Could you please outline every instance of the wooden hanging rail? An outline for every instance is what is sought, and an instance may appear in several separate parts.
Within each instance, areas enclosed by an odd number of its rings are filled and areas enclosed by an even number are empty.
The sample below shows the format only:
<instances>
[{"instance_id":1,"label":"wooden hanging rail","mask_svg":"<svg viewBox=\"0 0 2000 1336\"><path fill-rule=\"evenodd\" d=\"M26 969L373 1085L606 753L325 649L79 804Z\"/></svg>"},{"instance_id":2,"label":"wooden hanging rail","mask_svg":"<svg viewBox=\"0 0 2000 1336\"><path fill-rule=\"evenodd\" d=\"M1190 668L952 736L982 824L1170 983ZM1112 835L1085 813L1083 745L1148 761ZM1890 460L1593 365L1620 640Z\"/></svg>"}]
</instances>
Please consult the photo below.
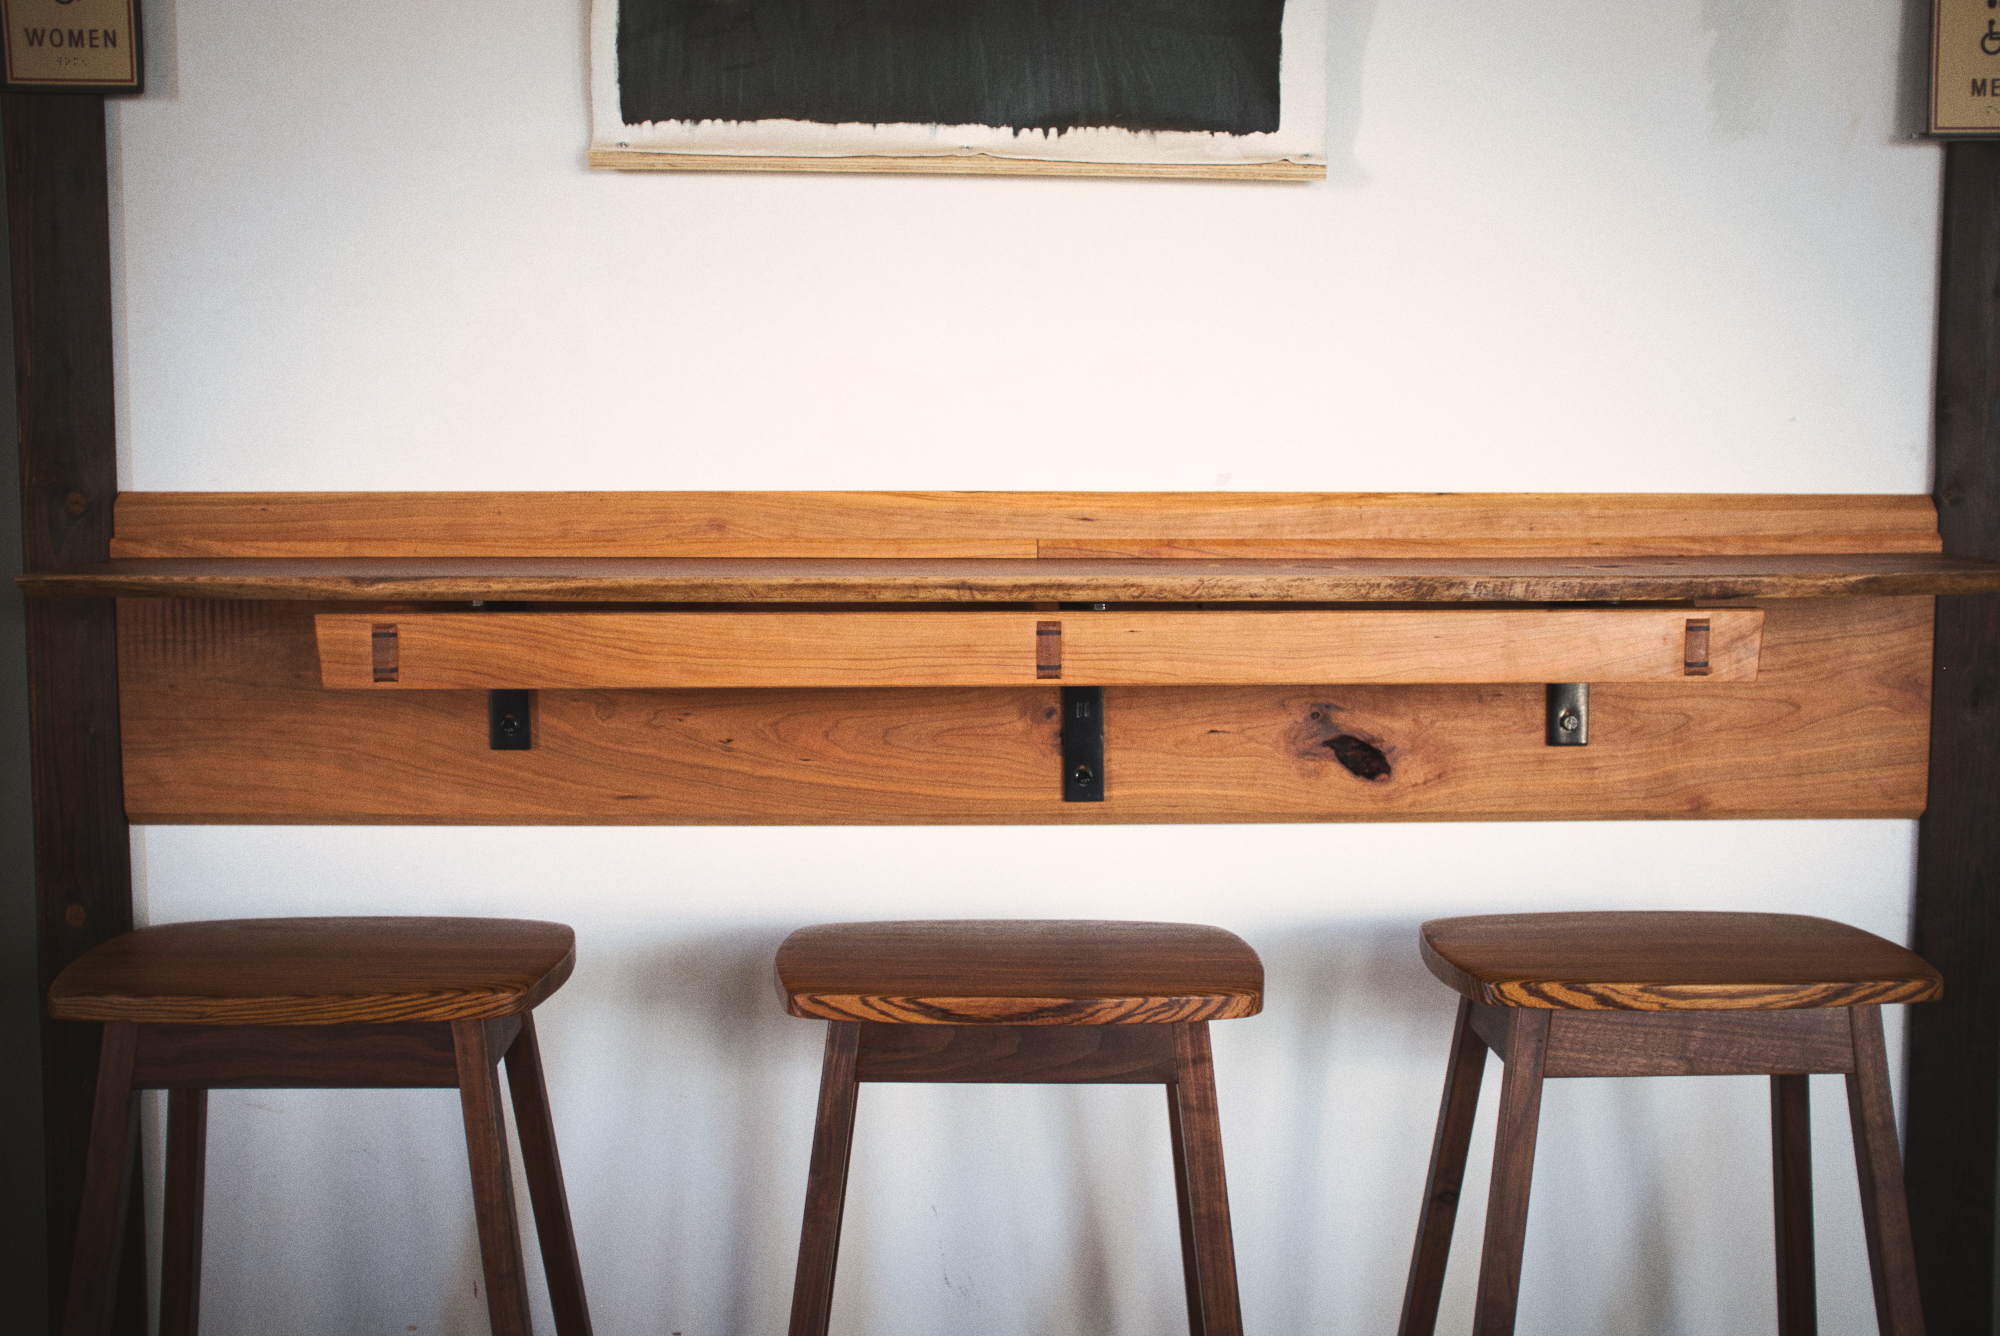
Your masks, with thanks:
<instances>
[{"instance_id":1,"label":"wooden hanging rail","mask_svg":"<svg viewBox=\"0 0 2000 1336\"><path fill-rule=\"evenodd\" d=\"M1037 612L509 612L322 614L315 619L322 683L329 688L366 689L1020 686L1055 680L1067 685L1241 685L1419 683L1755 681L1763 613L1758 609L1474 609L1327 612L1283 610Z\"/></svg>"}]
</instances>

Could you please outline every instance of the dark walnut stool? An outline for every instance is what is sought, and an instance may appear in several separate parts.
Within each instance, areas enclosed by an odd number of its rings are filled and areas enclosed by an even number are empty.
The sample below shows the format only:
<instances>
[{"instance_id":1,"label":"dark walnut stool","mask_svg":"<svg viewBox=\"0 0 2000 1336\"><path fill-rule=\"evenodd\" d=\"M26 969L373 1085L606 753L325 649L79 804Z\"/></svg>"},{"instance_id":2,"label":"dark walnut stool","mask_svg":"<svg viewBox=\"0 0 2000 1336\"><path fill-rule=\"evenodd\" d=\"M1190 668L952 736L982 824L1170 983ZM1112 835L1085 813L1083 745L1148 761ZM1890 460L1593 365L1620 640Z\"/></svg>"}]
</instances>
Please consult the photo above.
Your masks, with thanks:
<instances>
[{"instance_id":1,"label":"dark walnut stool","mask_svg":"<svg viewBox=\"0 0 2000 1336\"><path fill-rule=\"evenodd\" d=\"M1920 1336L1923 1331L1879 1007L1883 1003L1928 1001L1942 992L1939 973L1912 952L1860 929L1816 917L1764 913L1609 912L1478 916L1430 921L1420 928L1421 954L1432 972L1462 995L1400 1327L1403 1336L1430 1336L1433 1330L1487 1050L1503 1059L1504 1074L1475 1313L1474 1336L1513 1333L1543 1079L1554 1077L1765 1074L1770 1075L1780 1336L1808 1336L1816 1330L1808 1090L1809 1073L1845 1073L1879 1327L1886 1336Z\"/></svg>"},{"instance_id":2,"label":"dark walnut stool","mask_svg":"<svg viewBox=\"0 0 2000 1336\"><path fill-rule=\"evenodd\" d=\"M81 1209L64 1320L64 1336L98 1336L108 1329L138 1124L137 1089L169 1089L160 1336L193 1336L197 1332L208 1090L213 1088L456 1087L460 1092L492 1332L497 1336L530 1336L530 1317L496 1066L504 1058L549 1291L560 1336L588 1336L590 1327L531 1012L569 977L574 963L574 933L556 923L480 918L350 917L189 922L141 929L98 946L65 969L50 988L50 1014L60 1019L105 1023Z\"/></svg>"},{"instance_id":3,"label":"dark walnut stool","mask_svg":"<svg viewBox=\"0 0 2000 1336\"><path fill-rule=\"evenodd\" d=\"M1212 926L1144 922L968 920L825 924L804 928L789 936L776 954L777 977L791 1015L830 1020L790 1326L791 1336L823 1336L827 1332L859 1082L1160 1083L1166 1086L1190 1329L1194 1336L1238 1336L1241 1326L1207 1021L1252 1016L1262 1008L1261 960L1240 937Z\"/></svg>"}]
</instances>

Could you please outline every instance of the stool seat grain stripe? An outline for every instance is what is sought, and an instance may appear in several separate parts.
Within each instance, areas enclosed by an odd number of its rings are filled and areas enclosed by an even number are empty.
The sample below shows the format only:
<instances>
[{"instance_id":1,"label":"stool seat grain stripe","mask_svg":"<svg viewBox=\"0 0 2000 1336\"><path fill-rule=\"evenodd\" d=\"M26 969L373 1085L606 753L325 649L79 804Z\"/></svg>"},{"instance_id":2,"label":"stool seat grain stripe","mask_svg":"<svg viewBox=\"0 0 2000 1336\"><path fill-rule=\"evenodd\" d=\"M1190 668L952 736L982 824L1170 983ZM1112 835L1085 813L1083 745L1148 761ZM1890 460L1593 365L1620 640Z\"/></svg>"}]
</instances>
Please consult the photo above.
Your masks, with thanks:
<instances>
[{"instance_id":1,"label":"stool seat grain stripe","mask_svg":"<svg viewBox=\"0 0 2000 1336\"><path fill-rule=\"evenodd\" d=\"M775 958L778 982L790 1015L820 1019L939 1025L1081 1025L1182 1023L1252 1016L1262 1008L1262 963L1242 938L1219 928L1177 923L1020 920L929 920L824 924L801 929L788 937Z\"/></svg>"},{"instance_id":2,"label":"stool seat grain stripe","mask_svg":"<svg viewBox=\"0 0 2000 1336\"><path fill-rule=\"evenodd\" d=\"M1933 1000L1943 987L1940 974L1912 952L1858 928L1817 917L1789 914L1661 911L1653 912L1513 914L1448 918L1423 924L1419 949L1432 974L1470 1000L1490 1006L1585 1010L1767 1010L1854 1006Z\"/></svg>"},{"instance_id":3,"label":"stool seat grain stripe","mask_svg":"<svg viewBox=\"0 0 2000 1336\"><path fill-rule=\"evenodd\" d=\"M431 917L345 917L224 920L159 925L112 940L71 965L50 988L49 1011L56 1019L214 1025L327 1025L488 1019L528 1013L566 981L574 965L574 933L565 925L536 921Z\"/></svg>"}]
</instances>

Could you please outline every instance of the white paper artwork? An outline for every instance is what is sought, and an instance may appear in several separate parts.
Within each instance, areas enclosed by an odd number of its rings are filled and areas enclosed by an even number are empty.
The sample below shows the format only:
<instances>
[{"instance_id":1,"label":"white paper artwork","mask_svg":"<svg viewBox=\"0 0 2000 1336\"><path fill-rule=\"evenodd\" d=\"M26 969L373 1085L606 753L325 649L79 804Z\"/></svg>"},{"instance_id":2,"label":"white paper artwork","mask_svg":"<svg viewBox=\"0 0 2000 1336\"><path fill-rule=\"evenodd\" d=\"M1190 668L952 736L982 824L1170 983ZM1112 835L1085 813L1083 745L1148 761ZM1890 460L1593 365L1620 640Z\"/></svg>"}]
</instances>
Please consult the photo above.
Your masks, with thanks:
<instances>
[{"instance_id":1,"label":"white paper artwork","mask_svg":"<svg viewBox=\"0 0 2000 1336\"><path fill-rule=\"evenodd\" d=\"M728 0L592 0L593 165L674 167L673 155L714 159L848 159L1000 159L1019 168L1075 172L1088 163L1123 173L1155 166L1165 173L1320 176L1324 168L1326 0Z\"/></svg>"}]
</instances>

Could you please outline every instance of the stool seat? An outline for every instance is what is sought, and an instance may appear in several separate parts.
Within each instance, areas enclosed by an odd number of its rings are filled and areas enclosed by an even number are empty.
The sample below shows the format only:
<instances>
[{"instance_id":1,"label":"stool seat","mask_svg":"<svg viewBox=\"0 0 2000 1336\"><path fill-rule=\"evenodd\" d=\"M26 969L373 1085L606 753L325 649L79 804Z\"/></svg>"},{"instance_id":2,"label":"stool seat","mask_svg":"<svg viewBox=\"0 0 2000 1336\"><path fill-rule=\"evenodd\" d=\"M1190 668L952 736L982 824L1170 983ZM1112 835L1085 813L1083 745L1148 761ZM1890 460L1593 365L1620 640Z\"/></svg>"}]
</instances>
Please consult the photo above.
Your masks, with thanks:
<instances>
[{"instance_id":1,"label":"stool seat","mask_svg":"<svg viewBox=\"0 0 2000 1336\"><path fill-rule=\"evenodd\" d=\"M1940 995L1943 983L1938 971L1912 952L1858 928L1819 917L1776 913L1623 911L1492 915L1437 919L1421 925L1421 957L1435 976L1473 1002L1500 1007L1632 1011L1804 1009L1928 1001Z\"/></svg>"},{"instance_id":2,"label":"stool seat","mask_svg":"<svg viewBox=\"0 0 2000 1336\"><path fill-rule=\"evenodd\" d=\"M776 977L790 1015L829 1021L789 1336L827 1336L859 1087L879 1082L1157 1084L1165 1089L1191 1336L1242 1336L1208 1021L1251 1016L1261 1010L1264 970L1254 950L1237 935L1215 927L1176 923L1070 920L926 920L820 924L794 931L776 952Z\"/></svg>"},{"instance_id":3,"label":"stool seat","mask_svg":"<svg viewBox=\"0 0 2000 1336\"><path fill-rule=\"evenodd\" d=\"M821 924L801 929L788 936L776 955L777 978L789 1013L800 1017L913 1025L1082 1025L1183 1023L1254 1016L1262 1008L1263 972L1259 957L1239 936L1219 928L1180 923L1062 920L928 920Z\"/></svg>"},{"instance_id":4,"label":"stool seat","mask_svg":"<svg viewBox=\"0 0 2000 1336\"><path fill-rule=\"evenodd\" d=\"M214 1025L293 1026L471 1020L526 1014L561 986L574 968L574 932L563 924L523 920L430 917L343 917L198 921L143 928L106 942L68 966L50 987L49 1010L54 1019Z\"/></svg>"},{"instance_id":5,"label":"stool seat","mask_svg":"<svg viewBox=\"0 0 2000 1336\"><path fill-rule=\"evenodd\" d=\"M1880 1008L1883 1003L1928 1001L1942 993L1941 975L1914 953L1859 929L1812 916L1734 912L1622 912L1493 915L1433 920L1420 927L1419 950L1430 971L1461 995L1398 1336L1433 1336L1488 1053L1502 1061L1502 1081L1473 1324L1473 1336L1513 1336L1543 1087L1545 1079L1762 1074L1770 1081L1778 1331L1781 1336L1816 1336L1809 1080L1814 1072L1845 1075L1866 1241L1881 1336L1924 1336Z\"/></svg>"},{"instance_id":6,"label":"stool seat","mask_svg":"<svg viewBox=\"0 0 2000 1336\"><path fill-rule=\"evenodd\" d=\"M139 1123L138 1090L168 1091L158 1336L198 1336L209 1090L220 1088L450 1088L459 1093L490 1329L497 1336L533 1336L498 1068L504 1068L558 1336L589 1336L590 1326L532 1011L568 979L575 962L574 932L558 923L484 918L344 917L197 921L144 928L103 942L69 965L49 989L49 1012L57 1020L103 1023L93 1115L62 1329L63 1336L100 1336L110 1328Z\"/></svg>"}]
</instances>

